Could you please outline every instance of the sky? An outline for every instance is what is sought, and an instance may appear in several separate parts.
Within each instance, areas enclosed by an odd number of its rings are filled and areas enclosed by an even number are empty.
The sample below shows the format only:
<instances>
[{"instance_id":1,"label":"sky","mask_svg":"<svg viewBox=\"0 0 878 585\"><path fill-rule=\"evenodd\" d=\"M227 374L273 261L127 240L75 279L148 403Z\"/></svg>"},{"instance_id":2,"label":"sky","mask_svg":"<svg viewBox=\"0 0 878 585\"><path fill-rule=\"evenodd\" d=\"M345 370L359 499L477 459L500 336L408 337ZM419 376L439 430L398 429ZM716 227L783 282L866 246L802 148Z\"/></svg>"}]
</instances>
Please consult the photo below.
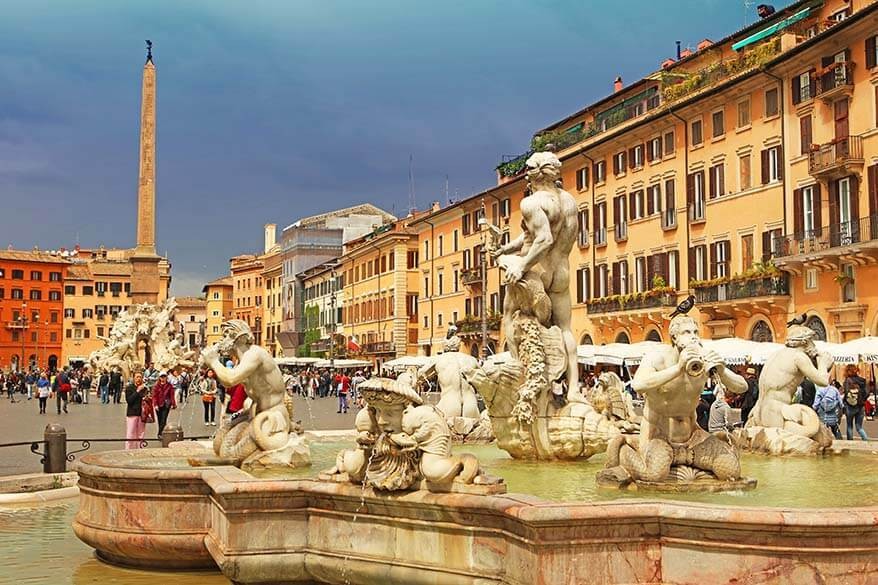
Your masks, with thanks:
<instances>
[{"instance_id":1,"label":"sky","mask_svg":"<svg viewBox=\"0 0 878 585\"><path fill-rule=\"evenodd\" d=\"M525 152L534 132L611 93L614 78L621 74L626 85L658 69L661 60L675 55L675 40L693 48L703 38L718 40L756 20L755 3L742 0L445 0L440 2L372 0L202 0L98 1L0 0L0 202L0 245L18 248L131 247L135 242L141 76L147 38L152 40L157 74L157 247L172 263L172 294L198 295L204 283L226 273L230 256L261 251L264 223L277 223L280 229L301 217L368 201L400 216L409 211L411 159L416 207L423 208L438 200L462 198L496 184L495 168L504 156Z\"/></svg>"}]
</instances>

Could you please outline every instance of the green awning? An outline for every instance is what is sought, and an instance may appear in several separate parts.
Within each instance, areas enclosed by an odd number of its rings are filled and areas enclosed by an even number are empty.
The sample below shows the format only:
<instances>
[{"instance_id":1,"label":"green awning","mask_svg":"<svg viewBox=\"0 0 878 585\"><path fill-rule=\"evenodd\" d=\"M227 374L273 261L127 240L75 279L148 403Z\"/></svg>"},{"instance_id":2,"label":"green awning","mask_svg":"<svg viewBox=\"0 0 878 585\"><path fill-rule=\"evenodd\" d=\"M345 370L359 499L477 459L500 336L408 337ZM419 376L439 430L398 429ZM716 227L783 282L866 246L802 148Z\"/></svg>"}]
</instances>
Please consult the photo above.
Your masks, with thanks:
<instances>
[{"instance_id":1,"label":"green awning","mask_svg":"<svg viewBox=\"0 0 878 585\"><path fill-rule=\"evenodd\" d=\"M809 16L815 6L810 6L777 23L759 31L740 41L732 45L733 51L738 51L752 44L764 39L789 26Z\"/></svg>"}]
</instances>

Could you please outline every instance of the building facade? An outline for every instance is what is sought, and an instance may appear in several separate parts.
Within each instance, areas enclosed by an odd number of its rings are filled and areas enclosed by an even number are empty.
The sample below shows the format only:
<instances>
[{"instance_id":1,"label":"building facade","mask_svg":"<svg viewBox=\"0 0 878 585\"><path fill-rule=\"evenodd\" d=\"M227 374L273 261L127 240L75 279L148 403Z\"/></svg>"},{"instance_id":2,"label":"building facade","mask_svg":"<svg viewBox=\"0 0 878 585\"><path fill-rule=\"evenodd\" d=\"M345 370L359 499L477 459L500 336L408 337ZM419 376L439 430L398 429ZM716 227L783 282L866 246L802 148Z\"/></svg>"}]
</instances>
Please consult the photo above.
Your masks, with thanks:
<instances>
[{"instance_id":1,"label":"building facade","mask_svg":"<svg viewBox=\"0 0 878 585\"><path fill-rule=\"evenodd\" d=\"M371 233L348 243L344 255L338 260L336 271L343 272L344 305L343 309L344 333L350 343L346 346L358 357L371 360L377 370L383 362L396 357L415 354L417 350L418 333L417 320L419 270L418 265L418 236L408 225L412 217L382 226Z\"/></svg>"},{"instance_id":2,"label":"building facade","mask_svg":"<svg viewBox=\"0 0 878 585\"><path fill-rule=\"evenodd\" d=\"M233 318L245 321L250 327L253 332L257 345L262 345L262 329L263 317L262 304L264 291L262 274L264 267L261 257L253 254L244 254L230 258L230 273L233 284Z\"/></svg>"},{"instance_id":3,"label":"building facade","mask_svg":"<svg viewBox=\"0 0 878 585\"><path fill-rule=\"evenodd\" d=\"M225 321L234 317L234 283L231 276L224 276L205 285L202 290L205 298L206 306L205 345L211 345L221 340L222 336L221 324Z\"/></svg>"},{"instance_id":4,"label":"building facade","mask_svg":"<svg viewBox=\"0 0 878 585\"><path fill-rule=\"evenodd\" d=\"M338 358L347 356L347 347L343 322L344 292L344 275L339 271L337 263L327 263L312 268L299 274L299 278L303 285L304 313L304 341L298 352L300 356L328 358L333 357Z\"/></svg>"},{"instance_id":5,"label":"building facade","mask_svg":"<svg viewBox=\"0 0 878 585\"><path fill-rule=\"evenodd\" d=\"M176 297L177 309L174 318L176 331L182 337L181 344L186 350L199 351L204 345L206 339L207 313L207 301L201 298L193 297Z\"/></svg>"},{"instance_id":6,"label":"building facade","mask_svg":"<svg viewBox=\"0 0 878 585\"><path fill-rule=\"evenodd\" d=\"M55 369L62 364L63 292L70 261L57 253L30 251L0 250L0 321L3 325L0 334L0 369L9 372L35 367Z\"/></svg>"}]
</instances>

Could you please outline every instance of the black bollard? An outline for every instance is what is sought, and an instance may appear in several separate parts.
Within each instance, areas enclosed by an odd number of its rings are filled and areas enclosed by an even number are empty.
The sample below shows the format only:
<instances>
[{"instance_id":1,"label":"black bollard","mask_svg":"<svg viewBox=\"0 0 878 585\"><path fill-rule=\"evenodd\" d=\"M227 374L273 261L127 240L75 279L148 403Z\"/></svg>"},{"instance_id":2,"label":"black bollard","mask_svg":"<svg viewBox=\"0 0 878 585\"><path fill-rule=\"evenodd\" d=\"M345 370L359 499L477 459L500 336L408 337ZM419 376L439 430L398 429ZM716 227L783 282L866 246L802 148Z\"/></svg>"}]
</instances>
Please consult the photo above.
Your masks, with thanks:
<instances>
[{"instance_id":1,"label":"black bollard","mask_svg":"<svg viewBox=\"0 0 878 585\"><path fill-rule=\"evenodd\" d=\"M184 439L183 430L181 426L170 422L163 430L161 438L162 440L162 447L168 447L172 442L181 441Z\"/></svg>"},{"instance_id":2,"label":"black bollard","mask_svg":"<svg viewBox=\"0 0 878 585\"><path fill-rule=\"evenodd\" d=\"M67 455L66 442L66 429L58 423L51 423L46 426L44 433L44 445L45 453L43 465L44 464L44 473L62 473L66 472Z\"/></svg>"}]
</instances>

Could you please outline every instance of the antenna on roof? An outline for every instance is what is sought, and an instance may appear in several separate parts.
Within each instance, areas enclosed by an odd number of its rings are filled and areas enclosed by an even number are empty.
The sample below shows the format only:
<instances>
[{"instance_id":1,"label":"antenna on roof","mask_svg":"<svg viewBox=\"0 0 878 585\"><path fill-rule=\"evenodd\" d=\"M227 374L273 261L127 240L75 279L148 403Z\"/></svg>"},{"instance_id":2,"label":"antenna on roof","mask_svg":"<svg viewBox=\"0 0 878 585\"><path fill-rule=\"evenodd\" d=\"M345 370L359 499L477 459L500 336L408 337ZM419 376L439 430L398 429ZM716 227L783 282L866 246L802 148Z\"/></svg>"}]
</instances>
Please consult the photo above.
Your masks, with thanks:
<instances>
[{"instance_id":1,"label":"antenna on roof","mask_svg":"<svg viewBox=\"0 0 878 585\"><path fill-rule=\"evenodd\" d=\"M410 154L409 167L409 213L416 211L415 191L413 173L413 156L414 155Z\"/></svg>"},{"instance_id":2,"label":"antenna on roof","mask_svg":"<svg viewBox=\"0 0 878 585\"><path fill-rule=\"evenodd\" d=\"M755 3L755 0L743 0L744 16L744 26L748 26L750 23L750 16L753 12L751 10Z\"/></svg>"},{"instance_id":3,"label":"antenna on roof","mask_svg":"<svg viewBox=\"0 0 878 585\"><path fill-rule=\"evenodd\" d=\"M445 195L446 203L450 205L449 192L449 179L448 174L446 174L445 179Z\"/></svg>"}]
</instances>

